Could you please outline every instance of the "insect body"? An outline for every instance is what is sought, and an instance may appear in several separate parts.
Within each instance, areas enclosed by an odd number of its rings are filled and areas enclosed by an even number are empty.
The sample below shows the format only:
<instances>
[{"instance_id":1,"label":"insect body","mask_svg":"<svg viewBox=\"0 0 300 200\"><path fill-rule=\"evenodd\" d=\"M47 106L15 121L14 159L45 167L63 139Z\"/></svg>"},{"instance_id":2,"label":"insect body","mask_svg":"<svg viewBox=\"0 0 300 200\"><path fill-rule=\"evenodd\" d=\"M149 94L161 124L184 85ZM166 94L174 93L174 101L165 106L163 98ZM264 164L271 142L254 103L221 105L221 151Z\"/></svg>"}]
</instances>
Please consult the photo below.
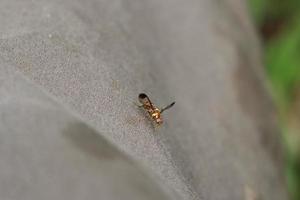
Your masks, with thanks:
<instances>
[{"instance_id":1,"label":"insect body","mask_svg":"<svg viewBox=\"0 0 300 200\"><path fill-rule=\"evenodd\" d=\"M173 106L176 103L174 102L164 108L160 109L158 108L153 104L152 103L147 95L143 93L142 93L140 94L139 95L139 101L143 104L139 107L143 107L146 110L149 115L157 125L161 125L163 122L161 115L161 113Z\"/></svg>"}]
</instances>

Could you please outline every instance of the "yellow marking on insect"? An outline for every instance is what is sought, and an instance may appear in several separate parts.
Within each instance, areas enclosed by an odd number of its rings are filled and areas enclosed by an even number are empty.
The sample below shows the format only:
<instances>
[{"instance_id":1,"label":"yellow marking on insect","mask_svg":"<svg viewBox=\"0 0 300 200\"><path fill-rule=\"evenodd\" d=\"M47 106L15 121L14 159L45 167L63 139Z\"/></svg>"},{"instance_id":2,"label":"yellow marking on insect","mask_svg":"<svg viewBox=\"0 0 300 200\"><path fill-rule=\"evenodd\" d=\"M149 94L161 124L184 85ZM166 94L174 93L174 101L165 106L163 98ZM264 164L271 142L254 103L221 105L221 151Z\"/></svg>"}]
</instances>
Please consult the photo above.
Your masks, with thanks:
<instances>
[{"instance_id":1,"label":"yellow marking on insect","mask_svg":"<svg viewBox=\"0 0 300 200\"><path fill-rule=\"evenodd\" d=\"M174 102L164 108L160 109L155 106L151 101L148 96L144 93L140 93L138 97L140 102L142 105L138 107L143 107L147 112L153 121L159 126L163 123L163 119L162 118L161 113L170 108L176 103Z\"/></svg>"}]
</instances>

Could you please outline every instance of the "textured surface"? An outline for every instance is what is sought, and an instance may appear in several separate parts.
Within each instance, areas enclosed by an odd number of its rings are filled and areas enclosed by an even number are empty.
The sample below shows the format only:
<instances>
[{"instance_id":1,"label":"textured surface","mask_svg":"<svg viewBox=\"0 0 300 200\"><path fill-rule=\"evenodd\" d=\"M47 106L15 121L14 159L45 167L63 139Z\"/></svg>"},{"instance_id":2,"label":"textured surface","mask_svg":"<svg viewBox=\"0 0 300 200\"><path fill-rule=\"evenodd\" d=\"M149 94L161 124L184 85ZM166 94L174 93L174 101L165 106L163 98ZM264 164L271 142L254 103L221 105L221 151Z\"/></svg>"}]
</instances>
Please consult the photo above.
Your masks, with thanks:
<instances>
[{"instance_id":1,"label":"textured surface","mask_svg":"<svg viewBox=\"0 0 300 200\"><path fill-rule=\"evenodd\" d=\"M10 70L8 65L1 63L0 109L0 155L1 159L0 166L0 193L1 199L20 199L24 200L41 199L68 199L72 200L89 199L129 199L127 200L169 199L162 191L157 183L130 159L114 147L97 132L81 121L67 113L66 109L54 102L38 88Z\"/></svg>"},{"instance_id":2,"label":"textured surface","mask_svg":"<svg viewBox=\"0 0 300 200\"><path fill-rule=\"evenodd\" d=\"M18 127L1 120L1 141L14 139L7 129L14 126L16 135L25 129L32 129L26 138L27 144L36 156L43 155L42 164L20 159L20 164L35 169L31 174L39 178L31 180L31 175L26 181L37 185L52 195L51 188L44 182L48 173L55 176L49 184L65 181L59 194L53 199L71 199L77 195L87 194L92 199L99 199L98 193L106 190L96 190L102 186L99 178L95 177L90 180L94 173L106 174L113 181L115 172L122 173L123 168L118 170L113 167L111 172L107 173L104 168L89 169L101 163L102 158L84 158L84 148L79 161L69 160L60 161L65 156L51 150L57 145L73 155L79 153L81 148L73 149L60 142L60 137L67 138L79 147L86 148L85 142L98 135L101 139L106 138L115 146L141 165L140 169L155 177L156 182L143 183L147 189L139 188L140 183L123 190L140 200L140 192L146 191L145 198L154 199L165 198L148 196L158 187L164 192L180 199L226 199L230 200L249 199L285 199L285 192L278 164L278 150L271 103L263 86L258 44L242 3L237 0L218 1L204 0L165 0L142 1L136 0L112 0L18 1L2 0L0 8L0 44L1 76L6 77L5 68L9 65L32 81L32 88L36 85L67 107L69 111L33 111L26 104L5 106L2 116L18 116L16 120L11 122ZM163 106L176 99L176 106L164 114L166 122L162 128L155 131L146 117L134 104L139 92L146 92L157 105ZM26 178L22 171L17 174L18 168L9 168L8 164L0 170L9 171L0 176L7 176L11 183L1 182L3 186L8 187L5 194L14 194L15 188L22 187L13 199L22 199L23 192L33 199L41 198L33 195L35 187L23 188L26 182L18 182L19 175ZM3 156L7 159L16 156L22 156L22 145L16 143L4 146ZM88 131L86 138L70 138L69 134L48 134L47 129L59 132L76 132L82 128ZM19 99L25 98L17 92L31 96L20 82L18 91L1 88ZM83 122L71 123L70 128L66 128L70 122L67 116L70 111L76 113ZM96 146L88 152L94 155L99 151L104 151L102 156L112 157L114 153ZM38 142L47 141L47 146L40 143L35 147L36 134L42 132L50 138L41 138ZM129 168L128 174L119 183L118 188L129 179L135 178ZM23 112L44 122L33 120L27 123ZM49 100L38 100L42 107L47 106ZM91 131L82 124L91 124L97 132ZM47 171L48 163L53 161L53 171ZM67 168L73 169L66 176L60 176ZM73 162L84 162L82 168ZM20 151L10 151L10 148L16 148ZM107 199L119 199L108 195ZM107 189L115 183L109 182ZM83 169L87 173L77 173ZM87 187L91 183L95 188ZM41 95L38 90L34 95Z\"/></svg>"}]
</instances>

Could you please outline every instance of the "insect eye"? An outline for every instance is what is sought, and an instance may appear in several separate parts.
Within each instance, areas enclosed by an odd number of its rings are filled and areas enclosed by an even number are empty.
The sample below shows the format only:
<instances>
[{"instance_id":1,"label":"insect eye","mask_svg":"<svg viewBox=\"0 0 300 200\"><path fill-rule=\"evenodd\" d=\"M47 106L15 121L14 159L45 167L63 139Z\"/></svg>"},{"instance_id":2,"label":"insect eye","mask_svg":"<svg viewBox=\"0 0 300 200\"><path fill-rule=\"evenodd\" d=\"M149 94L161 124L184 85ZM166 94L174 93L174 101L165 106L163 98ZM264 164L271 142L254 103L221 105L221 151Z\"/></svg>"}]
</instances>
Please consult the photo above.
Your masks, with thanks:
<instances>
[{"instance_id":1,"label":"insect eye","mask_svg":"<svg viewBox=\"0 0 300 200\"><path fill-rule=\"evenodd\" d=\"M139 93L139 98L142 99L147 98L147 95L145 93L141 93L140 95Z\"/></svg>"}]
</instances>

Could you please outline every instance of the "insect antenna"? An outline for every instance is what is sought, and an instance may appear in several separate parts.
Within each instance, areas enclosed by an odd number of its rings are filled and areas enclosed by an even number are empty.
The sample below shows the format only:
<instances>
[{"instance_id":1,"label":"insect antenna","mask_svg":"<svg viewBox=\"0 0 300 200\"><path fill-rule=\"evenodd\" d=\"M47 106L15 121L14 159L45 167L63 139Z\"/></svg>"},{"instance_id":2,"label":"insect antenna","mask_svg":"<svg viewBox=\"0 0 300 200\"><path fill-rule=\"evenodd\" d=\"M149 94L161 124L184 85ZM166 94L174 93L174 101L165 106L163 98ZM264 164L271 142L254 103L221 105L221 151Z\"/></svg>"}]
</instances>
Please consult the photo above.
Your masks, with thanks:
<instances>
[{"instance_id":1,"label":"insect antenna","mask_svg":"<svg viewBox=\"0 0 300 200\"><path fill-rule=\"evenodd\" d=\"M176 103L174 102L172 102L172 103L164 108L161 109L161 113L170 108Z\"/></svg>"}]
</instances>

